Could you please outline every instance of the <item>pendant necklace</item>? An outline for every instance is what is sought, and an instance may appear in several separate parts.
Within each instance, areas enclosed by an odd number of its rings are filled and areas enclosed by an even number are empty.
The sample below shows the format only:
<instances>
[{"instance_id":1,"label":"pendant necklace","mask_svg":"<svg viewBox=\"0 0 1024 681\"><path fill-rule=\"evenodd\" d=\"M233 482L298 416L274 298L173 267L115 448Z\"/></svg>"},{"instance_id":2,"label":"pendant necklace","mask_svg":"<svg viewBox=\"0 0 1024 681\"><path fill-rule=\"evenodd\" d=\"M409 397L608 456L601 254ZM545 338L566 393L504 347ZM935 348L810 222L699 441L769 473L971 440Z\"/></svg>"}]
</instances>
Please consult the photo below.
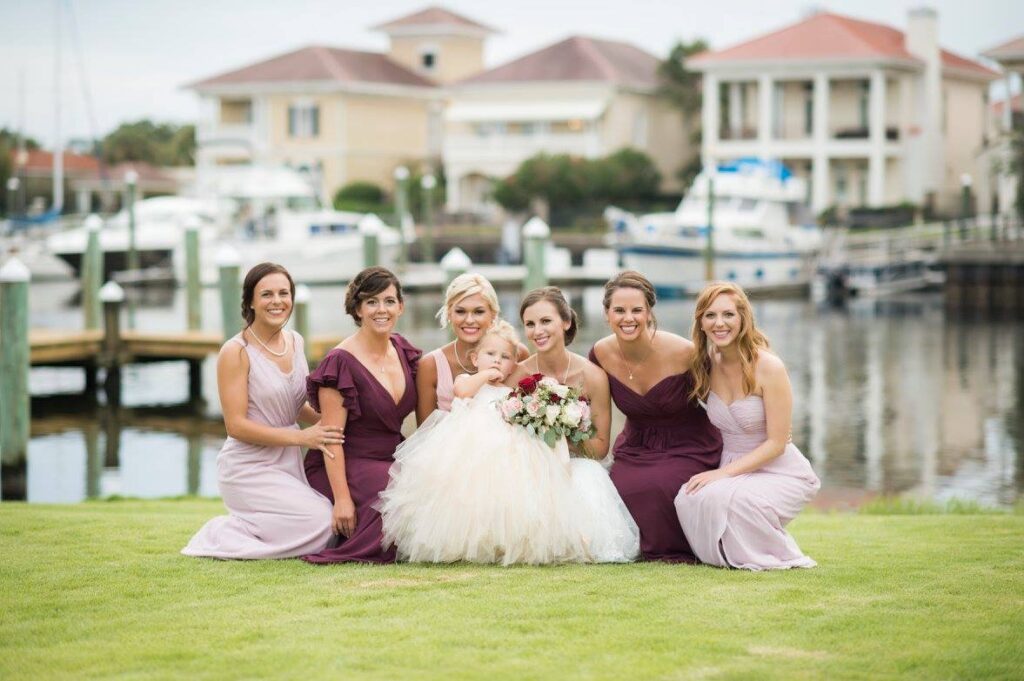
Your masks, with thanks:
<instances>
[{"instance_id":1,"label":"pendant necklace","mask_svg":"<svg viewBox=\"0 0 1024 681\"><path fill-rule=\"evenodd\" d=\"M277 352L271 349L256 333L250 325L247 329L250 333L267 352L276 357L283 357L287 354L288 348L287 338L282 337L284 347L281 352Z\"/></svg>"},{"instance_id":2,"label":"pendant necklace","mask_svg":"<svg viewBox=\"0 0 1024 681\"><path fill-rule=\"evenodd\" d=\"M616 338L616 344L622 359L628 371L628 380L632 381L634 378L633 368L627 360L625 355L618 340ZM651 346L643 358L643 359L636 363L638 367L642 364L647 361L653 351L653 340Z\"/></svg>"},{"instance_id":3,"label":"pendant necklace","mask_svg":"<svg viewBox=\"0 0 1024 681\"><path fill-rule=\"evenodd\" d=\"M572 356L570 353L566 353L568 356L568 360L566 369L563 375L563 378L561 382L562 385L567 385L567 378L571 368L572 364ZM536 358L537 373L544 373L541 369L539 363L539 353ZM555 376L557 379L557 372L555 372Z\"/></svg>"}]
</instances>

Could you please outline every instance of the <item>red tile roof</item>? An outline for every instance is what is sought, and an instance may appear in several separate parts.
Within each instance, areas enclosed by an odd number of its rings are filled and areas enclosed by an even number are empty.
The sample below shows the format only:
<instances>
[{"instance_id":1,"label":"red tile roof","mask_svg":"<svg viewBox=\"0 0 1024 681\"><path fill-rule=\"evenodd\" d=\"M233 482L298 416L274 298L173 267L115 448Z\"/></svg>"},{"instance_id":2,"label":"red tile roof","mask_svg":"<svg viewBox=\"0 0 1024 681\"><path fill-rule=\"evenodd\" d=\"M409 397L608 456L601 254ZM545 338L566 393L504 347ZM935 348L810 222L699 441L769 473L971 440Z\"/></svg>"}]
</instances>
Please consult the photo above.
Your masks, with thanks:
<instances>
[{"instance_id":1,"label":"red tile roof","mask_svg":"<svg viewBox=\"0 0 1024 681\"><path fill-rule=\"evenodd\" d=\"M81 155L66 151L62 154L65 173L86 175L99 173L100 164L95 156ZM53 168L54 156L53 152L42 150L32 150L27 152L25 168L28 172L49 171ZM17 151L11 150L11 162L16 164Z\"/></svg>"},{"instance_id":2,"label":"red tile roof","mask_svg":"<svg viewBox=\"0 0 1024 681\"><path fill-rule=\"evenodd\" d=\"M341 83L372 83L428 87L434 87L433 83L380 53L319 46L309 46L193 83L187 87L198 89L211 86L237 84L300 81L325 81Z\"/></svg>"},{"instance_id":3,"label":"red tile roof","mask_svg":"<svg viewBox=\"0 0 1024 681\"><path fill-rule=\"evenodd\" d=\"M386 32L391 29L413 26L446 26L477 29L488 32L497 32L493 28L477 22L439 6L432 6L411 14L373 27L372 29Z\"/></svg>"},{"instance_id":4,"label":"red tile roof","mask_svg":"<svg viewBox=\"0 0 1024 681\"><path fill-rule=\"evenodd\" d=\"M1024 34L1006 42L984 51L981 55L997 61L1001 59L1020 59L1024 58Z\"/></svg>"},{"instance_id":5,"label":"red tile roof","mask_svg":"<svg viewBox=\"0 0 1024 681\"><path fill-rule=\"evenodd\" d=\"M510 62L462 80L460 84L551 81L597 81L636 86L654 86L658 85L657 72L660 59L630 44L579 36L574 36Z\"/></svg>"},{"instance_id":6,"label":"red tile roof","mask_svg":"<svg viewBox=\"0 0 1024 681\"><path fill-rule=\"evenodd\" d=\"M693 65L741 61L750 61L770 59L797 60L848 58L887 58L920 61L906 50L904 32L885 25L827 12L820 12L795 24L725 49L703 53L690 60ZM941 56L944 67L967 71L979 76L998 77L998 73L977 62L941 49Z\"/></svg>"}]
</instances>

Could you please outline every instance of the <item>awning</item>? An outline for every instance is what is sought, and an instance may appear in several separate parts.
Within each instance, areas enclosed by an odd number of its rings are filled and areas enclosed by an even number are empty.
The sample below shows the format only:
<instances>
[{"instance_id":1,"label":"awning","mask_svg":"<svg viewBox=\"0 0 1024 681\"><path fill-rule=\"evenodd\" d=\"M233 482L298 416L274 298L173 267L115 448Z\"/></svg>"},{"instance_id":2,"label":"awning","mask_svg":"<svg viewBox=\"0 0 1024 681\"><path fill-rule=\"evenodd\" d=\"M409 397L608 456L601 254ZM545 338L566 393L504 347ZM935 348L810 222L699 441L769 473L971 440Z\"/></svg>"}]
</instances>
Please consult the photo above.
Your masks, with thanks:
<instances>
[{"instance_id":1,"label":"awning","mask_svg":"<svg viewBox=\"0 0 1024 681\"><path fill-rule=\"evenodd\" d=\"M454 102L448 108L445 115L447 121L458 122L512 122L545 121L594 120L600 117L607 107L607 100L583 99L585 100L572 100L533 102L511 102L505 103L483 102Z\"/></svg>"}]
</instances>

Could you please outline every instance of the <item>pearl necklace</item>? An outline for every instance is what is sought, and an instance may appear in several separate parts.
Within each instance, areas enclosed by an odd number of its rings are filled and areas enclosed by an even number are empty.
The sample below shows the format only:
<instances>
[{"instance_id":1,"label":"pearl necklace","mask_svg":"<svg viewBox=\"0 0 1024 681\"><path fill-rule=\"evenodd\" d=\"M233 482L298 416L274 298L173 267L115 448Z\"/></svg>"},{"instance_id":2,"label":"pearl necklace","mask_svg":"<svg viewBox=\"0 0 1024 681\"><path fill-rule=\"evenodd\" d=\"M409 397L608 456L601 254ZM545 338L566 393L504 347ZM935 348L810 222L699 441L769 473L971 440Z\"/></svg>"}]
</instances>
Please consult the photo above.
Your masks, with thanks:
<instances>
[{"instance_id":1,"label":"pearl necklace","mask_svg":"<svg viewBox=\"0 0 1024 681\"><path fill-rule=\"evenodd\" d=\"M287 338L283 336L282 337L284 347L281 352L277 352L271 349L254 331L250 325L247 329L250 333L267 352L276 357L284 357L288 351L288 347Z\"/></svg>"},{"instance_id":2,"label":"pearl necklace","mask_svg":"<svg viewBox=\"0 0 1024 681\"><path fill-rule=\"evenodd\" d=\"M457 362L462 370L469 375L474 375L478 372L476 370L470 371L463 363L459 354L458 347L458 338L456 338L454 348L454 353L456 357Z\"/></svg>"}]
</instances>

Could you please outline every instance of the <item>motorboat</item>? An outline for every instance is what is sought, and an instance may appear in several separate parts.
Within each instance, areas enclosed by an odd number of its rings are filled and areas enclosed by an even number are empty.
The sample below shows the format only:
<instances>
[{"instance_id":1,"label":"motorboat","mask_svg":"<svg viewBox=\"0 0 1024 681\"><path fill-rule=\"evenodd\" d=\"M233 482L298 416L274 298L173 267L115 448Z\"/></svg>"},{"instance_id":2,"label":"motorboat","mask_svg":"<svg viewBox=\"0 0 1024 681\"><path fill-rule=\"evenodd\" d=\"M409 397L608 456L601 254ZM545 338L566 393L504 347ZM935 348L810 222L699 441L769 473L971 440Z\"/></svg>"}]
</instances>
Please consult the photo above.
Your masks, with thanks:
<instances>
[{"instance_id":1,"label":"motorboat","mask_svg":"<svg viewBox=\"0 0 1024 681\"><path fill-rule=\"evenodd\" d=\"M822 234L807 204L807 185L803 179L795 176L780 162L745 158L704 170L698 175L674 212L635 215L611 206L604 213L610 227L609 240L619 253L623 267L644 273L661 294L695 294L710 279L734 282L748 289L807 289L814 275L816 258L822 245Z\"/></svg>"}]
</instances>

